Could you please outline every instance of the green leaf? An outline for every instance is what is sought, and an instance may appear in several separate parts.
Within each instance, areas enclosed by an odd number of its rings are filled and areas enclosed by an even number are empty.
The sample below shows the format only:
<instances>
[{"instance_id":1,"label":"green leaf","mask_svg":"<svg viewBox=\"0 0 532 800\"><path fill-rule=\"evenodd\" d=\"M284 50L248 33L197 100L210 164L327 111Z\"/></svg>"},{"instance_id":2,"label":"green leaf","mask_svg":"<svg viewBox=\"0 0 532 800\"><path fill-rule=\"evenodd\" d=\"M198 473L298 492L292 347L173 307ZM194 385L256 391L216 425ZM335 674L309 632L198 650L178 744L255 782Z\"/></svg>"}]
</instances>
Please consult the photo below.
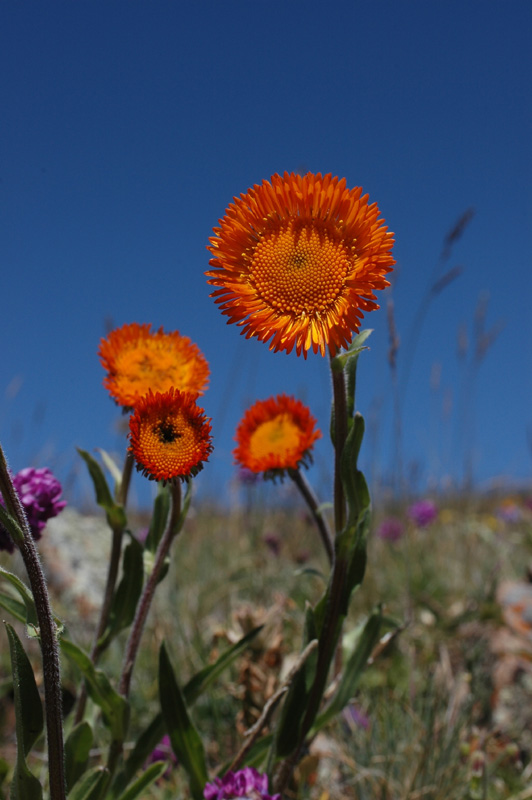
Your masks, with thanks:
<instances>
[{"instance_id":1,"label":"green leaf","mask_svg":"<svg viewBox=\"0 0 532 800\"><path fill-rule=\"evenodd\" d=\"M42 788L40 783L37 779L29 770L26 763L26 756L37 739L43 731L44 721L42 706L31 665L22 645L13 627L5 622L9 641L13 681L16 728L17 750L17 758L11 786L11 797L15 800L42 800Z\"/></svg>"},{"instance_id":2,"label":"green leaf","mask_svg":"<svg viewBox=\"0 0 532 800\"><path fill-rule=\"evenodd\" d=\"M38 629L38 620L36 608L32 593L28 587L17 576L0 566L0 576L12 584L19 594L23 601L26 609L25 621L27 626L31 626L34 630Z\"/></svg>"},{"instance_id":3,"label":"green leaf","mask_svg":"<svg viewBox=\"0 0 532 800\"><path fill-rule=\"evenodd\" d=\"M6 610L17 620L24 623L26 620L26 609L25 605L9 595L0 592L0 606Z\"/></svg>"},{"instance_id":4,"label":"green leaf","mask_svg":"<svg viewBox=\"0 0 532 800\"><path fill-rule=\"evenodd\" d=\"M171 505L170 493L168 487L159 484L158 493L154 501L153 511L150 523L150 528L145 543L145 549L151 553L155 554L157 547L166 527Z\"/></svg>"},{"instance_id":5,"label":"green leaf","mask_svg":"<svg viewBox=\"0 0 532 800\"><path fill-rule=\"evenodd\" d=\"M164 774L168 766L167 762L163 762L157 761L148 767L143 773L128 789L125 793L120 796L119 800L133 800L137 797Z\"/></svg>"},{"instance_id":6,"label":"green leaf","mask_svg":"<svg viewBox=\"0 0 532 800\"><path fill-rule=\"evenodd\" d=\"M142 732L122 769L117 776L114 782L112 790L112 797L118 797L128 785L135 774L143 765L154 749L159 743L163 737L166 731L164 720L161 712L158 713L146 729Z\"/></svg>"},{"instance_id":7,"label":"green leaf","mask_svg":"<svg viewBox=\"0 0 532 800\"><path fill-rule=\"evenodd\" d=\"M108 521L113 530L118 528L123 529L127 526L127 521L123 507L115 503L103 472L97 461L87 452L79 448L78 452L86 463L94 486L97 503L106 511Z\"/></svg>"},{"instance_id":8,"label":"green leaf","mask_svg":"<svg viewBox=\"0 0 532 800\"><path fill-rule=\"evenodd\" d=\"M285 699L275 736L275 753L277 757L285 757L293 751L294 745L299 739L303 718L307 708L309 694L316 674L317 651L314 651L294 677ZM308 604L306 611L302 651L313 639L317 638L316 631L316 622L313 608Z\"/></svg>"},{"instance_id":9,"label":"green leaf","mask_svg":"<svg viewBox=\"0 0 532 800\"><path fill-rule=\"evenodd\" d=\"M18 522L7 510L0 502L0 523L8 532L15 543L22 543L24 539L24 534Z\"/></svg>"},{"instance_id":10,"label":"green leaf","mask_svg":"<svg viewBox=\"0 0 532 800\"><path fill-rule=\"evenodd\" d=\"M203 800L203 790L208 778L203 745L198 733L189 716L185 701L177 682L164 643L160 648L159 669L159 689L161 706L163 715L174 752L188 775L191 793L194 800Z\"/></svg>"},{"instance_id":11,"label":"green leaf","mask_svg":"<svg viewBox=\"0 0 532 800\"><path fill-rule=\"evenodd\" d=\"M213 664L208 665L193 676L184 687L183 694L187 705L193 704L196 700L223 670L227 668L258 634L263 629L262 625L253 629L236 643L223 652Z\"/></svg>"},{"instance_id":12,"label":"green leaf","mask_svg":"<svg viewBox=\"0 0 532 800\"><path fill-rule=\"evenodd\" d=\"M315 735L319 730L336 716L349 702L353 696L362 673L365 668L373 650L378 641L382 619L381 609L377 608L369 617L360 632L346 661L341 680L337 690L332 700L324 712L318 716L310 735Z\"/></svg>"},{"instance_id":13,"label":"green leaf","mask_svg":"<svg viewBox=\"0 0 532 800\"><path fill-rule=\"evenodd\" d=\"M347 363L354 358L357 359L362 351L369 349L365 344L366 341L372 333L372 329L367 329L360 332L352 341L347 351L336 356L331 362L332 369L337 372L339 372L344 369Z\"/></svg>"},{"instance_id":14,"label":"green leaf","mask_svg":"<svg viewBox=\"0 0 532 800\"><path fill-rule=\"evenodd\" d=\"M133 620L138 600L142 590L144 576L143 555L143 547L137 540L132 537L130 542L124 550L122 578L118 586L111 605L108 629L104 637L104 646L106 646L116 634L130 625Z\"/></svg>"},{"instance_id":15,"label":"green leaf","mask_svg":"<svg viewBox=\"0 0 532 800\"><path fill-rule=\"evenodd\" d=\"M122 479L122 472L120 468L113 459L108 452L101 448L97 448L97 451L100 455L105 466L111 475L115 483L115 491L118 491L120 487Z\"/></svg>"},{"instance_id":16,"label":"green leaf","mask_svg":"<svg viewBox=\"0 0 532 800\"><path fill-rule=\"evenodd\" d=\"M65 773L67 789L70 789L83 774L87 767L90 752L93 742L93 733L91 727L87 721L83 721L73 728L65 742Z\"/></svg>"},{"instance_id":17,"label":"green leaf","mask_svg":"<svg viewBox=\"0 0 532 800\"><path fill-rule=\"evenodd\" d=\"M108 771L106 767L98 766L87 772L78 780L68 795L68 800L99 800L108 778Z\"/></svg>"},{"instance_id":18,"label":"green leaf","mask_svg":"<svg viewBox=\"0 0 532 800\"><path fill-rule=\"evenodd\" d=\"M87 682L88 692L92 700L101 708L104 720L110 729L113 739L123 741L127 731L129 719L129 703L114 690L104 672L95 668L87 654L71 641L61 638L60 643L62 651L81 671Z\"/></svg>"}]
</instances>

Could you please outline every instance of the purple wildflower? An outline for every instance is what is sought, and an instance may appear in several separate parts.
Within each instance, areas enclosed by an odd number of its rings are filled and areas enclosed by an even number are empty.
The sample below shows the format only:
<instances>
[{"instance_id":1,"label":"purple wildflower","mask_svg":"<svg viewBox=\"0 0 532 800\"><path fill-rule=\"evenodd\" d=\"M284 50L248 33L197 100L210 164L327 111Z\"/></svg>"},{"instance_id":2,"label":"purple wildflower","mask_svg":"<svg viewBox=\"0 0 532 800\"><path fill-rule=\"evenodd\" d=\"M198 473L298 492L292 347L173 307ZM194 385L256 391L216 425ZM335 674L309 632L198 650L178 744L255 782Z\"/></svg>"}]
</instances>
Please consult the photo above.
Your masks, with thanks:
<instances>
[{"instance_id":1,"label":"purple wildflower","mask_svg":"<svg viewBox=\"0 0 532 800\"><path fill-rule=\"evenodd\" d=\"M246 767L235 772L230 771L221 779L216 777L213 783L206 784L204 791L204 800L280 800L280 794L268 795L268 778L266 774L261 774L255 769L251 767Z\"/></svg>"},{"instance_id":2,"label":"purple wildflower","mask_svg":"<svg viewBox=\"0 0 532 800\"><path fill-rule=\"evenodd\" d=\"M434 502L430 500L422 500L413 504L408 510L408 515L414 524L421 528L427 527L436 519L438 512L437 508Z\"/></svg>"},{"instance_id":3,"label":"purple wildflower","mask_svg":"<svg viewBox=\"0 0 532 800\"><path fill-rule=\"evenodd\" d=\"M377 530L377 536L385 541L396 542L401 538L404 532L404 525L397 517L389 517L382 521Z\"/></svg>"},{"instance_id":4,"label":"purple wildflower","mask_svg":"<svg viewBox=\"0 0 532 800\"><path fill-rule=\"evenodd\" d=\"M263 537L263 541L274 556L279 556L281 550L282 544L281 540L278 535L272 532L268 532Z\"/></svg>"},{"instance_id":5,"label":"purple wildflower","mask_svg":"<svg viewBox=\"0 0 532 800\"><path fill-rule=\"evenodd\" d=\"M261 477L259 473L254 473L249 469L245 467L240 467L237 474L237 479L239 483L245 486L252 486L256 484Z\"/></svg>"},{"instance_id":6,"label":"purple wildflower","mask_svg":"<svg viewBox=\"0 0 532 800\"><path fill-rule=\"evenodd\" d=\"M168 778L171 776L172 768L178 766L178 760L173 751L171 746L170 737L165 735L151 753L146 763L147 766L158 761L166 761L170 762L168 767L163 774L161 778Z\"/></svg>"},{"instance_id":7,"label":"purple wildflower","mask_svg":"<svg viewBox=\"0 0 532 800\"><path fill-rule=\"evenodd\" d=\"M515 502L509 501L504 501L499 508L497 513L500 520L507 523L518 523L522 517L522 512L519 506Z\"/></svg>"},{"instance_id":8,"label":"purple wildflower","mask_svg":"<svg viewBox=\"0 0 532 800\"><path fill-rule=\"evenodd\" d=\"M342 711L342 716L351 728L361 728L365 730L368 730L370 723L369 717L367 715L360 707L353 703L349 703Z\"/></svg>"},{"instance_id":9,"label":"purple wildflower","mask_svg":"<svg viewBox=\"0 0 532 800\"><path fill-rule=\"evenodd\" d=\"M60 500L62 488L59 482L48 468L35 469L30 467L22 470L14 476L13 483L24 509L32 535L35 540L40 539L47 522L50 518L57 516L63 508L67 505L66 501ZM11 538L5 529L0 525L0 548L13 552L14 546Z\"/></svg>"}]
</instances>

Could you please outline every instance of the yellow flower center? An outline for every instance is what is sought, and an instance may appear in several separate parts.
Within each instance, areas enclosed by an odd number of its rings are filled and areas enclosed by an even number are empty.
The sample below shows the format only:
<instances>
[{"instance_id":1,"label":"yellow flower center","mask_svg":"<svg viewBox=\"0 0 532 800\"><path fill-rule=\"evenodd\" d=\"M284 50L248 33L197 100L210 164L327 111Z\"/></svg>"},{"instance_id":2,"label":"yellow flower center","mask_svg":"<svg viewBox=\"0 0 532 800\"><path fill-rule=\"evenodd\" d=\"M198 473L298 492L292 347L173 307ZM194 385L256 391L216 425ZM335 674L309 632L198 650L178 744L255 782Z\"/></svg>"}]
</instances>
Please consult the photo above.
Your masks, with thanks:
<instances>
[{"instance_id":1,"label":"yellow flower center","mask_svg":"<svg viewBox=\"0 0 532 800\"><path fill-rule=\"evenodd\" d=\"M156 473L174 475L186 474L198 461L198 439L196 429L182 413L161 418L159 414L154 414L155 419L146 421L141 428L138 439L139 445L138 449L142 454L143 463L150 466L150 471Z\"/></svg>"},{"instance_id":2,"label":"yellow flower center","mask_svg":"<svg viewBox=\"0 0 532 800\"><path fill-rule=\"evenodd\" d=\"M249 452L254 459L262 459L271 454L282 457L286 456L298 448L301 436L301 431L289 414L279 414L272 419L260 424L250 437L249 446Z\"/></svg>"},{"instance_id":3,"label":"yellow flower center","mask_svg":"<svg viewBox=\"0 0 532 800\"><path fill-rule=\"evenodd\" d=\"M340 237L336 236L327 224L318 220L305 221L291 220L263 233L253 252L249 273L257 292L269 306L282 312L296 315L309 314L327 310L335 301L344 288L347 274L352 270L356 257L353 247L348 247Z\"/></svg>"},{"instance_id":4,"label":"yellow flower center","mask_svg":"<svg viewBox=\"0 0 532 800\"><path fill-rule=\"evenodd\" d=\"M193 379L194 359L187 360L185 354L181 363L176 363L176 351L165 346L155 341L145 340L141 345L137 344L131 349L124 348L116 355L116 383L120 388L121 392L144 394L148 388L162 393L174 386L184 390L197 388L190 383Z\"/></svg>"}]
</instances>

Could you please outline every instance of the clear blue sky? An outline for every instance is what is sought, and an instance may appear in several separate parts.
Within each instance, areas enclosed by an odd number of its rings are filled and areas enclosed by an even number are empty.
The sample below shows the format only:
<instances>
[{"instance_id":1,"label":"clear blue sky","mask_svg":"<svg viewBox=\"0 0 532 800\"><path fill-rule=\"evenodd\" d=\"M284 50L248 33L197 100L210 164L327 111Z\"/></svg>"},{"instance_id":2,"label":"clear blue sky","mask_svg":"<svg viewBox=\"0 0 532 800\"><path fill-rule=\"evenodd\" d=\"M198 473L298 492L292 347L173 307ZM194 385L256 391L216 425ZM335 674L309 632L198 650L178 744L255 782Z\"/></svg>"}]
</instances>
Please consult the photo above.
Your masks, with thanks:
<instances>
[{"instance_id":1,"label":"clear blue sky","mask_svg":"<svg viewBox=\"0 0 532 800\"><path fill-rule=\"evenodd\" d=\"M116 432L117 411L102 386L103 373L95 351L108 323L147 322L188 335L200 346L212 366L211 386L202 403L213 420L215 451L199 481L220 495L232 470L232 435L244 408L254 400L285 391L306 401L327 431L329 395L328 364L323 358L270 353L264 343L245 341L217 310L205 281L208 236L232 198L275 172L307 170L345 176L349 186L362 185L396 234L395 314L402 345L397 358L400 375L407 358L409 331L438 261L444 236L463 210L474 206L475 216L452 252L447 268L460 264L465 272L431 304L414 357L402 413L405 470L417 463L421 483L463 479L465 450L472 450L475 480L480 486L493 479L524 480L530 477L531 453L526 434L532 425L532 326L531 317L532 125L531 100L532 4L529 0L336 2L327 9L321 0L133 1L45 2L0 3L0 170L2 302L1 319L0 436L15 471L30 463L52 466L63 478L77 465L76 446L122 452L124 441ZM359 408L374 423L364 449L364 463L371 474L388 474L394 469L391 382L387 359L387 327L384 307L367 317L372 349L360 361ZM477 370L469 406L473 432L464 431L464 388L472 366L457 359L457 333L461 324L472 334L475 308L482 292L490 293L485 326L506 323ZM327 481L330 450L325 437L317 452L314 482ZM330 490L326 482L319 489L324 499ZM76 491L87 485L80 473Z\"/></svg>"}]
</instances>

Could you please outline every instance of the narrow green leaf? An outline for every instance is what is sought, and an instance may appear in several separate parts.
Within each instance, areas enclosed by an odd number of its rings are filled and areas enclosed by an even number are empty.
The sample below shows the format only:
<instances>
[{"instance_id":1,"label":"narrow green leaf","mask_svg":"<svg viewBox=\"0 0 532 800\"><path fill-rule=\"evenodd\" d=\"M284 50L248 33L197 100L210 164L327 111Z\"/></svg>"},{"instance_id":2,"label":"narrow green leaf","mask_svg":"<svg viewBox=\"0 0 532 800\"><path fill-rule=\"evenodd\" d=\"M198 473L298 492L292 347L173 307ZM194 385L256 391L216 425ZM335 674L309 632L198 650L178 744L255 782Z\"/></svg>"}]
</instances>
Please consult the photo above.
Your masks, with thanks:
<instances>
[{"instance_id":1,"label":"narrow green leaf","mask_svg":"<svg viewBox=\"0 0 532 800\"><path fill-rule=\"evenodd\" d=\"M164 720L161 712L159 712L144 731L140 735L134 747L121 770L113 783L112 792L112 797L119 797L128 785L139 768L141 768L148 758L151 753L161 740L166 732Z\"/></svg>"},{"instance_id":2,"label":"narrow green leaf","mask_svg":"<svg viewBox=\"0 0 532 800\"><path fill-rule=\"evenodd\" d=\"M109 513L115 505L103 471L97 461L85 450L77 448L78 453L83 459L87 465L94 486L97 503Z\"/></svg>"},{"instance_id":3,"label":"narrow green leaf","mask_svg":"<svg viewBox=\"0 0 532 800\"><path fill-rule=\"evenodd\" d=\"M97 448L97 451L100 455L105 466L111 475L115 483L115 491L119 490L122 479L122 471L108 452L101 448Z\"/></svg>"},{"instance_id":4,"label":"narrow green leaf","mask_svg":"<svg viewBox=\"0 0 532 800\"><path fill-rule=\"evenodd\" d=\"M169 489L159 484L157 496L155 497L149 531L145 543L145 549L150 553L155 554L158 545L166 526L170 509L171 502Z\"/></svg>"},{"instance_id":5,"label":"narrow green leaf","mask_svg":"<svg viewBox=\"0 0 532 800\"><path fill-rule=\"evenodd\" d=\"M30 661L13 627L9 624L5 623L9 640L14 690L14 696L16 719L17 748L22 751L22 756L26 756L37 739L43 731L44 721L42 705Z\"/></svg>"},{"instance_id":6,"label":"narrow green leaf","mask_svg":"<svg viewBox=\"0 0 532 800\"><path fill-rule=\"evenodd\" d=\"M0 502L0 523L8 532L15 543L22 543L24 538L24 534L18 522L7 510Z\"/></svg>"},{"instance_id":7,"label":"narrow green leaf","mask_svg":"<svg viewBox=\"0 0 532 800\"><path fill-rule=\"evenodd\" d=\"M203 745L198 733L191 720L182 694L177 682L164 643L160 649L159 670L159 688L161 707L166 726L174 752L188 775L191 793L194 800L203 800L203 790L208 778Z\"/></svg>"},{"instance_id":8,"label":"narrow green leaf","mask_svg":"<svg viewBox=\"0 0 532 800\"><path fill-rule=\"evenodd\" d=\"M26 613L24 620L28 626L32 626L36 630L38 627L38 620L37 613L33 596L29 588L17 576L0 566L0 577L3 578L13 585L24 602Z\"/></svg>"},{"instance_id":9,"label":"narrow green leaf","mask_svg":"<svg viewBox=\"0 0 532 800\"><path fill-rule=\"evenodd\" d=\"M65 742L65 773L67 789L72 788L86 770L88 762L90 750L93 743L93 733L90 725L87 721L83 721L73 728Z\"/></svg>"},{"instance_id":10,"label":"narrow green leaf","mask_svg":"<svg viewBox=\"0 0 532 800\"><path fill-rule=\"evenodd\" d=\"M168 766L167 762L163 762L157 761L148 767L140 777L129 787L125 793L120 796L119 800L133 800L136 798L158 779L164 774Z\"/></svg>"},{"instance_id":11,"label":"narrow green leaf","mask_svg":"<svg viewBox=\"0 0 532 800\"><path fill-rule=\"evenodd\" d=\"M13 680L17 749L17 758L10 790L12 800L42 800L42 788L40 782L30 771L26 763L26 756L35 742L42 732L44 723L42 706L31 665L22 645L14 629L9 624L5 623L9 641Z\"/></svg>"},{"instance_id":12,"label":"narrow green leaf","mask_svg":"<svg viewBox=\"0 0 532 800\"><path fill-rule=\"evenodd\" d=\"M26 609L25 605L9 595L0 592L0 606L6 610L17 620L24 623L26 620Z\"/></svg>"},{"instance_id":13,"label":"narrow green leaf","mask_svg":"<svg viewBox=\"0 0 532 800\"><path fill-rule=\"evenodd\" d=\"M99 766L87 772L78 780L68 795L68 800L99 800L103 789L107 780L108 774L107 768Z\"/></svg>"},{"instance_id":14,"label":"narrow green leaf","mask_svg":"<svg viewBox=\"0 0 532 800\"><path fill-rule=\"evenodd\" d=\"M236 643L223 652L213 664L208 665L193 676L183 688L183 695L188 706L193 704L200 695L204 692L208 685L214 681L223 670L227 668L258 634L262 630L263 624L253 629Z\"/></svg>"},{"instance_id":15,"label":"narrow green leaf","mask_svg":"<svg viewBox=\"0 0 532 800\"><path fill-rule=\"evenodd\" d=\"M382 619L381 609L377 608L368 618L350 654L347 659L339 686L332 700L323 713L318 716L310 735L315 735L319 730L336 716L349 702L353 696L363 671L379 638Z\"/></svg>"},{"instance_id":16,"label":"narrow green leaf","mask_svg":"<svg viewBox=\"0 0 532 800\"><path fill-rule=\"evenodd\" d=\"M317 657L317 651L315 651L302 666L294 677L285 699L276 732L274 745L276 757L285 757L291 753L294 747L294 743L298 741L304 714L306 710L310 691L315 676ZM316 637L316 622L313 608L308 604L306 611L302 650Z\"/></svg>"},{"instance_id":17,"label":"narrow green leaf","mask_svg":"<svg viewBox=\"0 0 532 800\"><path fill-rule=\"evenodd\" d=\"M87 654L80 648L69 640L62 638L60 644L63 652L81 671L87 682L89 694L94 702L101 708L105 722L109 727L113 738L123 741L126 735L129 719L129 703L114 690L104 672L95 668Z\"/></svg>"},{"instance_id":18,"label":"narrow green leaf","mask_svg":"<svg viewBox=\"0 0 532 800\"><path fill-rule=\"evenodd\" d=\"M143 547L133 536L124 551L122 577L114 596L110 612L109 627L104 640L109 641L119 632L130 625L133 620L138 600L142 590L144 574L143 557Z\"/></svg>"}]
</instances>

